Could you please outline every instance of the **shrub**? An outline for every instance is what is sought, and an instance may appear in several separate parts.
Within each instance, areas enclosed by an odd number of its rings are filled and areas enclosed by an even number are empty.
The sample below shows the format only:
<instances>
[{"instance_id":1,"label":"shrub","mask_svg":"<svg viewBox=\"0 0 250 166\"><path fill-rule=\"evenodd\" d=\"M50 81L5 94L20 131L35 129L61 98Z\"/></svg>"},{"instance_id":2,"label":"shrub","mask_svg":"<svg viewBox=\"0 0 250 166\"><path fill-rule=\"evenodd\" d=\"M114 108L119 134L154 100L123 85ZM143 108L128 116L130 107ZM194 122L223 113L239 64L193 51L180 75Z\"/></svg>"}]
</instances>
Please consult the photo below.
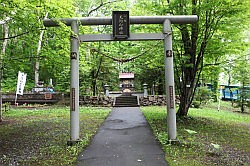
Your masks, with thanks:
<instances>
[{"instance_id":1,"label":"shrub","mask_svg":"<svg viewBox=\"0 0 250 166\"><path fill-rule=\"evenodd\" d=\"M198 87L192 103L195 108L199 108L201 106L206 104L212 100L212 98L213 94L211 90L209 90L206 86L204 87Z\"/></svg>"},{"instance_id":2,"label":"shrub","mask_svg":"<svg viewBox=\"0 0 250 166\"><path fill-rule=\"evenodd\" d=\"M250 89L241 87L240 89L240 93L238 94L239 96L238 95L238 100L236 100L237 106L235 107L239 107L241 108L241 112L244 112L246 108L249 108L250 106Z\"/></svg>"}]
</instances>

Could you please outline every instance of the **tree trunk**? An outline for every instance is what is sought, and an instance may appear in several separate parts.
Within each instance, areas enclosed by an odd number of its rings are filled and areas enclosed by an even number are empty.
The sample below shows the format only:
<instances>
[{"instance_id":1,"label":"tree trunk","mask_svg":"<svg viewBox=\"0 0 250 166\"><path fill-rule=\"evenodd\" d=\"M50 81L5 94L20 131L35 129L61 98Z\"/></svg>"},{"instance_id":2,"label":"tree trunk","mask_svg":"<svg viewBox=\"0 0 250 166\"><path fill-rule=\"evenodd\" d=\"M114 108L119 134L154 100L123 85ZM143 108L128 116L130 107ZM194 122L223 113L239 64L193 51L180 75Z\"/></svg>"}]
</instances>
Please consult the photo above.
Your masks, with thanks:
<instances>
[{"instance_id":1,"label":"tree trunk","mask_svg":"<svg viewBox=\"0 0 250 166\"><path fill-rule=\"evenodd\" d=\"M242 97L241 102L241 111L243 114L244 110L244 99Z\"/></svg>"},{"instance_id":2,"label":"tree trunk","mask_svg":"<svg viewBox=\"0 0 250 166\"><path fill-rule=\"evenodd\" d=\"M99 63L98 66L96 73L95 72L94 68L91 72L92 80L92 84L93 94L94 96L98 93L96 91L97 89L97 79L98 79L101 68L102 63L103 61L103 57L100 57Z\"/></svg>"},{"instance_id":3,"label":"tree trunk","mask_svg":"<svg viewBox=\"0 0 250 166\"><path fill-rule=\"evenodd\" d=\"M180 59L183 61L181 69L182 77L182 84L180 87L180 106L177 115L182 116L186 116L189 108L193 100L197 86L196 86L200 78L200 75L203 68L203 60L208 41L212 36L216 28L212 29L217 26L222 16L216 19L211 9L205 11L204 19L204 24L202 24L202 28L199 28L199 22L195 23L191 25L191 33L187 30L189 29L187 25L180 26L180 29L182 37L182 41L184 48L184 54L180 56L184 59ZM197 6L197 0L192 0L192 15L199 15L200 10L199 9L199 3ZM200 40L199 48L197 44L199 33L199 31L202 31L202 34L199 39ZM183 8L183 5L180 5L180 8ZM183 12L184 10L179 9ZM182 14L187 14L185 13L179 13Z\"/></svg>"},{"instance_id":4,"label":"tree trunk","mask_svg":"<svg viewBox=\"0 0 250 166\"><path fill-rule=\"evenodd\" d=\"M45 30L42 30L39 37L37 52L37 56L35 64L34 73L35 77L34 75L35 81L34 79L35 83L35 88L38 84L39 80L39 75L40 61L39 63L40 58L39 55L40 57L41 45L42 47L42 42L44 31ZM48 12L47 12L44 18L45 20L48 16Z\"/></svg>"},{"instance_id":5,"label":"tree trunk","mask_svg":"<svg viewBox=\"0 0 250 166\"><path fill-rule=\"evenodd\" d=\"M244 89L245 83L243 82L241 93L240 97L241 95L241 111L243 114L244 110L244 106L245 102L244 104L246 96L245 95Z\"/></svg>"},{"instance_id":6,"label":"tree trunk","mask_svg":"<svg viewBox=\"0 0 250 166\"><path fill-rule=\"evenodd\" d=\"M159 77L158 90L158 95L163 95L163 87L164 85L162 77Z\"/></svg>"},{"instance_id":7,"label":"tree trunk","mask_svg":"<svg viewBox=\"0 0 250 166\"><path fill-rule=\"evenodd\" d=\"M193 87L192 85L188 85L184 84L182 88L182 90L180 94L180 102L179 109L177 113L178 116L180 117L187 116L189 108L191 104L193 99L192 100L193 92Z\"/></svg>"},{"instance_id":8,"label":"tree trunk","mask_svg":"<svg viewBox=\"0 0 250 166\"><path fill-rule=\"evenodd\" d=\"M183 25L181 31L182 37L182 41L184 45L184 53L183 58L184 56L186 60L184 62L182 66L182 83L180 87L181 88L180 93L180 105L179 109L177 113L178 116L186 116L188 112L188 110L192 101L192 97L194 84L196 73L195 69L194 71L196 52L196 48L193 48L193 42L190 38L190 37L187 26L185 25Z\"/></svg>"},{"instance_id":9,"label":"tree trunk","mask_svg":"<svg viewBox=\"0 0 250 166\"><path fill-rule=\"evenodd\" d=\"M5 38L2 45L2 48L0 56L0 122L3 121L2 110L2 86L3 72L4 66L3 68L4 64L3 60L6 50L7 43L8 33L8 29L9 31L8 26L7 23L3 24L4 36L4 38Z\"/></svg>"},{"instance_id":10,"label":"tree trunk","mask_svg":"<svg viewBox=\"0 0 250 166\"><path fill-rule=\"evenodd\" d=\"M184 48L184 53L183 57L185 57L185 59L181 68L182 74L182 83L180 87L180 104L179 109L177 113L178 116L186 116L188 113L189 108L192 102L193 98L196 88L196 83L197 85L196 79L197 73L199 73L198 67L200 63L202 58L200 56L204 55L201 52L197 57L196 54L197 47L198 31L198 23L195 23L191 25L191 35L189 32L187 25L183 25L181 26L181 30L182 40ZM192 4L193 6L192 10L192 14L195 15L197 14L196 9L196 0L192 0Z\"/></svg>"},{"instance_id":11,"label":"tree trunk","mask_svg":"<svg viewBox=\"0 0 250 166\"><path fill-rule=\"evenodd\" d=\"M96 94L96 82L95 71L93 70L91 71L92 83L92 95L95 96Z\"/></svg>"},{"instance_id":12,"label":"tree trunk","mask_svg":"<svg viewBox=\"0 0 250 166\"><path fill-rule=\"evenodd\" d=\"M218 100L219 95L218 92L218 85L219 87L218 83L219 85L218 79L219 81L219 76L217 75L214 80L213 85L214 101L215 102L219 101Z\"/></svg>"}]
</instances>

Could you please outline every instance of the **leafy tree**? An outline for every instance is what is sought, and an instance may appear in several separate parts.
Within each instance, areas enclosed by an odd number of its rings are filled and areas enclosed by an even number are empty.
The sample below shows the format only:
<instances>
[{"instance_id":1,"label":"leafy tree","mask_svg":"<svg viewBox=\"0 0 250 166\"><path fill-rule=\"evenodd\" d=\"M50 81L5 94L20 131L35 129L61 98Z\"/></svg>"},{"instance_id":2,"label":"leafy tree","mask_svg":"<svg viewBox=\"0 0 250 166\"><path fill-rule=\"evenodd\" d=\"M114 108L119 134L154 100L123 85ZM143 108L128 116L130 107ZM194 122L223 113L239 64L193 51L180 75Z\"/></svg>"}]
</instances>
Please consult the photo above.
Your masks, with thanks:
<instances>
[{"instance_id":1,"label":"leafy tree","mask_svg":"<svg viewBox=\"0 0 250 166\"><path fill-rule=\"evenodd\" d=\"M244 4L245 6L245 2L241 1L227 1L223 0L215 1L198 1L196 0L188 1L177 0L172 3L173 7L172 13L177 14L185 15L186 14L199 15L199 22L191 25L183 25L176 27L180 30L181 40L181 51L175 54L177 59L180 59L180 67L177 73L179 73L181 77L182 82L178 84L180 91L180 106L177 114L180 116L186 116L188 112L189 107L192 102L196 89L198 83L204 66L204 60L207 56L206 51L209 47L209 43L216 33L222 30L227 25L227 30L234 28L231 24L230 20L238 17L241 13L245 11ZM179 8L175 8L175 6Z\"/></svg>"},{"instance_id":2,"label":"leafy tree","mask_svg":"<svg viewBox=\"0 0 250 166\"><path fill-rule=\"evenodd\" d=\"M237 101L237 105L241 108L241 112L243 112L245 111L245 107L250 107L250 88L249 90L250 84L250 75L245 73L250 73L250 58L249 54L247 55L241 56L241 58L240 60L239 58L237 63L235 63L235 67L233 71L234 76L235 74L234 78L239 81L241 85L239 89L240 92L238 98L240 99L238 100Z\"/></svg>"},{"instance_id":3,"label":"leafy tree","mask_svg":"<svg viewBox=\"0 0 250 166\"><path fill-rule=\"evenodd\" d=\"M41 21L47 12L49 13L49 18L56 18L82 16L111 16L112 10L129 10L131 15L165 15L169 14L178 15L188 15L195 14L199 15L199 22L192 25L181 25L173 26L174 42L175 78L178 94L181 98L181 103L179 108L178 115L183 116L187 115L189 106L192 102L198 82L202 81L207 82L211 82L215 85L217 85L218 76L222 69L228 67L220 65L228 63L226 56L242 55L241 52L245 50L247 46L242 46L240 31L245 28L248 22L243 22L249 13L246 9L250 6L247 0L240 1L220 0L205 1L191 0L187 1L181 0L173 0L169 1L161 0L114 1L104 0L97 1L83 0L55 1L57 0L45 1L12 0L1 2L0 11L0 20L5 20L8 16L9 37L5 55L4 74L4 89L10 91L15 91L16 79L16 74L20 69L28 74L28 80L29 90L33 87L35 61L39 60L40 64L40 79L46 82L52 77L56 90L69 91L70 76L69 73L70 70L69 65L70 61L69 54L69 40L70 28L63 24L59 27L53 28L47 28L44 35L41 52L37 56L37 45L40 33L44 28ZM164 58L162 45L154 41L145 41L143 42L118 42L82 43L80 62L80 88L82 94L92 94L96 95L103 91L103 85L107 83L114 89L118 89L118 75L119 71L125 70L134 72L138 81L137 88L145 82L151 87L158 84L159 94L164 93ZM135 33L142 32L162 32L162 25L131 25L131 32ZM84 27L80 26L80 34L95 33L112 33L111 26L102 26ZM131 58L135 58L128 62L123 61ZM0 39L3 39L3 33L0 33ZM0 25L0 31L4 30Z\"/></svg>"},{"instance_id":4,"label":"leafy tree","mask_svg":"<svg viewBox=\"0 0 250 166\"><path fill-rule=\"evenodd\" d=\"M222 0L202 1L194 0L186 1L182 0L162 1L151 1L139 0L137 5L140 10L136 10L146 15L165 15L169 14L176 15L198 15L200 20L196 23L191 25L178 25L173 27L174 37L173 47L175 62L175 81L177 85L177 90L180 97L180 106L177 114L180 116L186 116L195 94L197 84L201 81L216 80L212 83L217 87L218 83L218 77L221 70L219 65L226 59L222 57L230 53L237 53L238 48L241 43L239 34L237 36L247 23L242 21L247 17L248 6L246 7L249 2L245 1L234 1ZM204 70L202 75L203 68Z\"/></svg>"},{"instance_id":5,"label":"leafy tree","mask_svg":"<svg viewBox=\"0 0 250 166\"><path fill-rule=\"evenodd\" d=\"M40 67L41 79L47 82L48 78L53 78L54 75L57 75L58 71L62 71L62 68L66 65L62 65L68 60L62 59L63 64L57 65L62 56L58 58L57 57L58 55L62 54L63 50L68 50L68 33L67 33L67 37L62 38L64 33L68 32L67 28L67 27L56 29L48 29L45 33L46 40L42 43L42 51L38 56L36 52L39 38L40 31L44 29L43 25L41 20L42 20L47 12L49 13L49 17L71 17L74 12L73 8L72 1L67 1L67 3L59 1L53 0L49 2L45 1L29 1L23 0L21 1L14 1L2 2L3 7L4 5L4 10L1 10L2 14L0 15L10 18L8 22L9 29L9 33L8 44L6 48L6 54L4 58L5 62L4 67L4 82L3 86L6 91L15 91L17 74L18 70L21 70L28 73L27 89L31 89L34 85L32 83L34 79L34 66L37 59L43 62ZM54 30L58 32L58 36L55 36ZM62 39L52 41L52 40L56 38ZM67 57L68 51L63 57ZM50 46L52 45L57 46L53 48ZM67 41L67 45L66 47L65 41ZM56 47L60 48L58 49L55 50Z\"/></svg>"}]
</instances>

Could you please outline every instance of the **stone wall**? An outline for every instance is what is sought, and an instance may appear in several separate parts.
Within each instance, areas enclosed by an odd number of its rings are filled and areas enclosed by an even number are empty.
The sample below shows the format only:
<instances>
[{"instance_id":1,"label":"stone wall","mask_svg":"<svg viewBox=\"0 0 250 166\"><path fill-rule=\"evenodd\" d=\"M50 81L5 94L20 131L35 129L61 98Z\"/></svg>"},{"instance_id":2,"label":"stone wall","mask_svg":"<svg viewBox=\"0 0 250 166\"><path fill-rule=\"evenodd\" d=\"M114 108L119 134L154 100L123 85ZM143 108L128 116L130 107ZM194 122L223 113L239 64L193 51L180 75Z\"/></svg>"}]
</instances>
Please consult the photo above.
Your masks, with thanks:
<instances>
[{"instance_id":1,"label":"stone wall","mask_svg":"<svg viewBox=\"0 0 250 166\"><path fill-rule=\"evenodd\" d=\"M157 96L152 96L142 97L138 98L140 99L140 106L161 106L166 105L166 97L161 95Z\"/></svg>"},{"instance_id":2,"label":"stone wall","mask_svg":"<svg viewBox=\"0 0 250 166\"><path fill-rule=\"evenodd\" d=\"M81 96L80 99L80 105L83 106L97 106L112 107L113 105L114 99L113 97L97 96ZM140 106L162 106L166 105L166 97L161 95L157 96L153 96L143 97L139 97Z\"/></svg>"},{"instance_id":3,"label":"stone wall","mask_svg":"<svg viewBox=\"0 0 250 166\"><path fill-rule=\"evenodd\" d=\"M54 93L42 92L40 93L25 93L22 95L17 95L17 103L22 104L26 104L43 103L49 103L53 104L58 102L59 101L63 99L62 93ZM5 103L9 102L7 103L15 104L15 102L16 94L3 94L2 97L2 101Z\"/></svg>"},{"instance_id":4,"label":"stone wall","mask_svg":"<svg viewBox=\"0 0 250 166\"><path fill-rule=\"evenodd\" d=\"M82 106L100 106L109 107L113 106L113 103L114 99L110 97L100 96L80 96L79 101L80 99L79 104Z\"/></svg>"},{"instance_id":5,"label":"stone wall","mask_svg":"<svg viewBox=\"0 0 250 166\"><path fill-rule=\"evenodd\" d=\"M64 105L70 105L70 98L69 94L53 93L49 99L45 99L45 94L25 94L22 96L18 96L18 98L17 102L21 104L25 103L29 104L36 103L52 103L50 104L56 103ZM114 98L116 97L96 96L80 96L79 101L80 106L96 106L111 107L113 106ZM139 98L140 106L162 106L166 105L166 96L160 95L151 96L143 97L142 95L138 94L133 94L133 95L138 97ZM15 98L15 94L10 94L6 95L7 94L3 95L3 101L5 102L9 102L14 105ZM176 96L176 102L178 105L179 101L178 96Z\"/></svg>"}]
</instances>

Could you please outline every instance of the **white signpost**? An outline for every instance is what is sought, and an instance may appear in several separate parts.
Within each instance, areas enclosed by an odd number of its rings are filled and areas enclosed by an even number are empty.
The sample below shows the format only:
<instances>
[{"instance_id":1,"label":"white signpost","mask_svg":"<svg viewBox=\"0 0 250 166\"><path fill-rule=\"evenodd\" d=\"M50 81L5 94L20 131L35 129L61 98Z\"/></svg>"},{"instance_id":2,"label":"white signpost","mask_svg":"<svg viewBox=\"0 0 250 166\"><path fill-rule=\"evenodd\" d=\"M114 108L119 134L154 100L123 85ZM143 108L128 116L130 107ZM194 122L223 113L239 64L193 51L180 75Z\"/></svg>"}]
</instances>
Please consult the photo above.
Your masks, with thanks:
<instances>
[{"instance_id":1,"label":"white signpost","mask_svg":"<svg viewBox=\"0 0 250 166\"><path fill-rule=\"evenodd\" d=\"M20 71L18 73L18 78L16 92L15 105L17 105L17 97L18 93L19 95L23 95L23 91L25 86L26 80L26 78L27 74Z\"/></svg>"}]
</instances>

